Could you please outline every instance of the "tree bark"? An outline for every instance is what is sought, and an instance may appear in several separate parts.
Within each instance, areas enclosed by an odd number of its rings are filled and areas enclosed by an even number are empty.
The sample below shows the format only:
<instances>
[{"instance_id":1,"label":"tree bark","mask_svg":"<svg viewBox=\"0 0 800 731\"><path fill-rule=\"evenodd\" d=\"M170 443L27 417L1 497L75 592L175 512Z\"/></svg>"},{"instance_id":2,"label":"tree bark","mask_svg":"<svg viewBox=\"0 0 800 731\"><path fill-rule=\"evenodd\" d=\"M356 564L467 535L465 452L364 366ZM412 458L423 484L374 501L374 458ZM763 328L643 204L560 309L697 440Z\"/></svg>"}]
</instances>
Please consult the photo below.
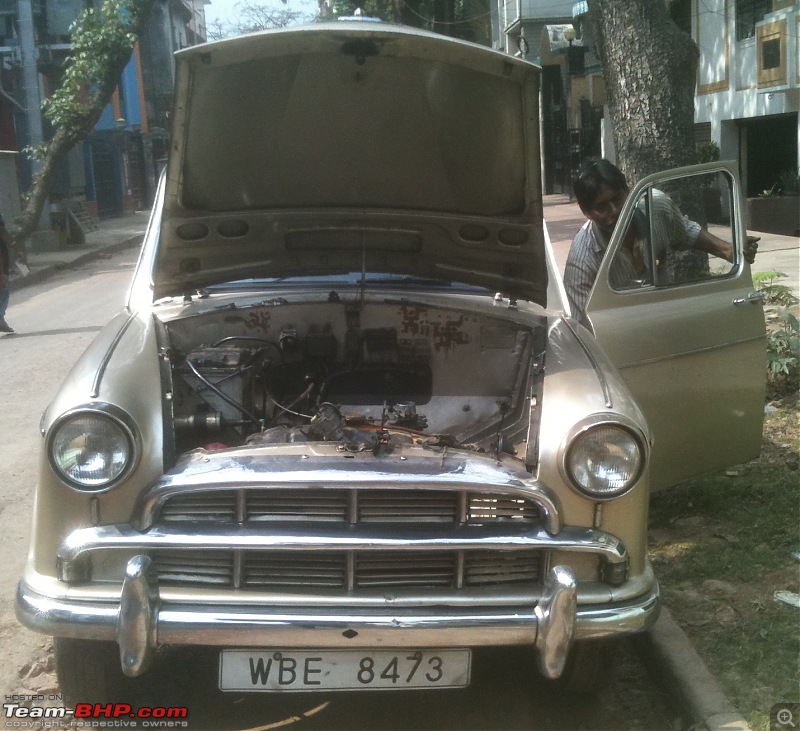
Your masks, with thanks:
<instances>
[{"instance_id":1,"label":"tree bark","mask_svg":"<svg viewBox=\"0 0 800 731\"><path fill-rule=\"evenodd\" d=\"M696 163L694 139L694 95L699 52L692 38L677 27L669 16L665 0L589 0L589 16L593 29L598 55L602 63L618 165L632 182L662 169Z\"/></svg>"},{"instance_id":2,"label":"tree bark","mask_svg":"<svg viewBox=\"0 0 800 731\"><path fill-rule=\"evenodd\" d=\"M662 170L697 163L694 139L694 97L699 52L692 38L676 26L669 15L665 0L589 0L589 14L599 59L602 64L618 165L630 183ZM671 282L692 281L708 270L708 255L692 249L683 251L670 250L665 253L665 271ZM686 214L703 225L707 222L699 204L700 189L687 183L680 191L670 192Z\"/></svg>"}]
</instances>

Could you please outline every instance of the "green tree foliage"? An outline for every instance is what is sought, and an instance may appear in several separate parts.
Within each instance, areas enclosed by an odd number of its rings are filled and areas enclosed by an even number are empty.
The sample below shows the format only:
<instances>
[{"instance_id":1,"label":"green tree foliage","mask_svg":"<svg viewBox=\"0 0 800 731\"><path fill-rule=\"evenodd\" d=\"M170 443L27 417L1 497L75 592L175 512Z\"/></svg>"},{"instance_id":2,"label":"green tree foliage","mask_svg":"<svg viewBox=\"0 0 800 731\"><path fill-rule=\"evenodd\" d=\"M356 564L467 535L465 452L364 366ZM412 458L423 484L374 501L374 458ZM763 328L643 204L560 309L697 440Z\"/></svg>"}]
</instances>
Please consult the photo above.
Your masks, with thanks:
<instances>
[{"instance_id":1,"label":"green tree foliage","mask_svg":"<svg viewBox=\"0 0 800 731\"><path fill-rule=\"evenodd\" d=\"M798 300L789 286L779 283L787 274L775 271L755 273L752 278L758 290L764 295L767 320L767 376L768 396L776 398L797 394L800 387L800 323L796 315Z\"/></svg>"},{"instance_id":2,"label":"green tree foliage","mask_svg":"<svg viewBox=\"0 0 800 731\"><path fill-rule=\"evenodd\" d=\"M61 83L54 93L43 105L43 114L53 125L55 132L51 139L29 152L41 165L36 175L25 207L21 215L8 227L18 243L23 243L37 227L40 216L60 163L71 149L91 132L112 95L129 60L136 42L143 31L155 0L105 0L100 5L83 10L72 26L72 52L66 63Z\"/></svg>"}]
</instances>

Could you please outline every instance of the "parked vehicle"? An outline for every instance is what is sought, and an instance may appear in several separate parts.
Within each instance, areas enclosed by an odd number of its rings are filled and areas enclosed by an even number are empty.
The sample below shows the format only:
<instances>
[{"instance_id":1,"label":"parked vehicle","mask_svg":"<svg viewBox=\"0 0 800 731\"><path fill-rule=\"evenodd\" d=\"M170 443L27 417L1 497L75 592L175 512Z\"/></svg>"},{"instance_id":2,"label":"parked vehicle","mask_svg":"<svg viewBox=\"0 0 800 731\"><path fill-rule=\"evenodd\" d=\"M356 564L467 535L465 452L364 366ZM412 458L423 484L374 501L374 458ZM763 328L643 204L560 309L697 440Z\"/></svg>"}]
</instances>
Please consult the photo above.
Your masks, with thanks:
<instances>
[{"instance_id":1,"label":"parked vehicle","mask_svg":"<svg viewBox=\"0 0 800 731\"><path fill-rule=\"evenodd\" d=\"M473 647L523 645L536 652L543 677L588 690L606 670L601 641L646 630L658 616L659 590L646 551L649 490L756 456L763 412L764 322L742 251L741 194L733 167L719 162L648 178L633 189L587 308L588 328L570 315L543 221L538 126L539 67L490 49L411 29L355 21L254 34L177 53L176 105L170 157L124 311L107 326L80 359L42 418L43 448L30 557L17 596L18 617L29 628L54 636L59 681L69 700L118 699L128 677L141 675L173 647L219 647L219 687L226 691L296 691L451 687L468 685ZM718 229L735 243L735 260L678 282L653 270L630 287L612 286L608 271L633 222L646 215L656 187L691 207L703 176L714 176L726 213Z\"/></svg>"}]
</instances>

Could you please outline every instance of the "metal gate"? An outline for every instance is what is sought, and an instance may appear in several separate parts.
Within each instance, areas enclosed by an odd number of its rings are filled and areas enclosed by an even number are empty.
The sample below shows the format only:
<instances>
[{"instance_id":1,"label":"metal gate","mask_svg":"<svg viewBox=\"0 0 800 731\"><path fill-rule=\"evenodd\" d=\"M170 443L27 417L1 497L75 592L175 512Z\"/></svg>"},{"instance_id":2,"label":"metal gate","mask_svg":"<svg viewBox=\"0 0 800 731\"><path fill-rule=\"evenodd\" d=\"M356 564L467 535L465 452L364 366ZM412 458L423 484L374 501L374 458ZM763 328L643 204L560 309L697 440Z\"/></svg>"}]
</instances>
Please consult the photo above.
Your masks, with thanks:
<instances>
[{"instance_id":1,"label":"metal gate","mask_svg":"<svg viewBox=\"0 0 800 731\"><path fill-rule=\"evenodd\" d=\"M127 163L129 204L133 210L141 210L146 207L146 192L143 143L141 133L130 133L125 135L126 147L125 151Z\"/></svg>"},{"instance_id":2,"label":"metal gate","mask_svg":"<svg viewBox=\"0 0 800 731\"><path fill-rule=\"evenodd\" d=\"M569 150L567 130L566 100L564 96L560 66L544 66L542 77L542 109L544 153L544 194L550 194L560 192L567 192L569 185Z\"/></svg>"},{"instance_id":3,"label":"metal gate","mask_svg":"<svg viewBox=\"0 0 800 731\"><path fill-rule=\"evenodd\" d=\"M122 215L123 209L119 152L112 136L95 134L88 141L91 152L91 172L98 217L105 218Z\"/></svg>"}]
</instances>

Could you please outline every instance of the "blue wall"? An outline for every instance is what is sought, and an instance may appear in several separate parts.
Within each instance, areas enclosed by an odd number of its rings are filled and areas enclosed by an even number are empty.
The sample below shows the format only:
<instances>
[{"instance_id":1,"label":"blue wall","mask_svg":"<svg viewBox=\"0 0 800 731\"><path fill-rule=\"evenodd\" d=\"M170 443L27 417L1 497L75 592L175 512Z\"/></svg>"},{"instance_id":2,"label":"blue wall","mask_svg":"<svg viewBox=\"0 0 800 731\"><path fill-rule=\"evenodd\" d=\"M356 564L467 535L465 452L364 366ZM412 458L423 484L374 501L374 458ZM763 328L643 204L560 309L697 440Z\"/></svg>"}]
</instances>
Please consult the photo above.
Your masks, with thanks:
<instances>
[{"instance_id":1,"label":"blue wall","mask_svg":"<svg viewBox=\"0 0 800 731\"><path fill-rule=\"evenodd\" d=\"M120 84L121 96L121 114L126 122L126 128L130 129L132 125L142 125L142 111L140 103L138 83L136 69L136 60L133 54L122 75ZM108 104L95 127L96 131L116 129L116 122L113 104Z\"/></svg>"}]
</instances>

